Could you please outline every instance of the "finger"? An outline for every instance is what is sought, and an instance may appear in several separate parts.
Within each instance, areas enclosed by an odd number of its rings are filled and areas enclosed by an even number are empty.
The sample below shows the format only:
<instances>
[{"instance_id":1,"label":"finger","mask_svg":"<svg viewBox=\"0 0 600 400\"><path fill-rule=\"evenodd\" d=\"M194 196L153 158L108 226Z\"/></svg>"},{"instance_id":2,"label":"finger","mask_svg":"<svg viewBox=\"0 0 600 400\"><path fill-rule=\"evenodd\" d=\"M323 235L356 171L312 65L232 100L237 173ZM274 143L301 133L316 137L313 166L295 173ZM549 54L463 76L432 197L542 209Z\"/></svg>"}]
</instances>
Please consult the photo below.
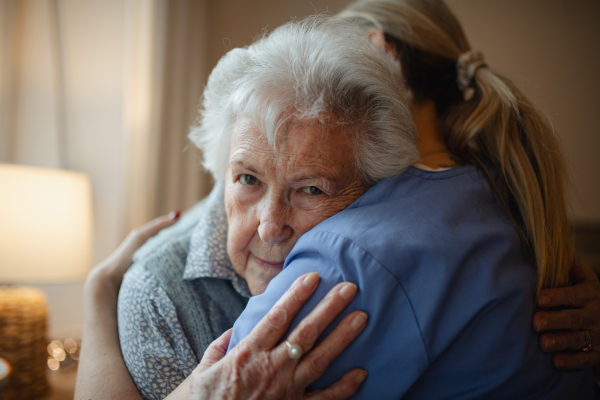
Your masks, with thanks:
<instances>
[{"instance_id":1,"label":"finger","mask_svg":"<svg viewBox=\"0 0 600 400\"><path fill-rule=\"evenodd\" d=\"M535 314L533 319L534 321L533 329L537 332L552 330L576 330L588 328L593 325L595 321L587 316L581 309L565 309L567 310L549 311L539 311Z\"/></svg>"},{"instance_id":2,"label":"finger","mask_svg":"<svg viewBox=\"0 0 600 400\"><path fill-rule=\"evenodd\" d=\"M347 282L336 284L318 304L298 325L288 336L288 341L294 345L298 345L302 348L302 352L305 353L311 348L317 339L334 318L349 304L356 295L357 289L355 284ZM287 352L287 345L281 345L279 351L275 354L285 359L289 359Z\"/></svg>"},{"instance_id":3,"label":"finger","mask_svg":"<svg viewBox=\"0 0 600 400\"><path fill-rule=\"evenodd\" d=\"M313 382L324 373L325 370L334 359L361 333L366 325L368 317L367 314L361 311L355 311L345 317L331 333L317 346L304 357L298 366L294 378L295 380L302 383L302 385L307 386Z\"/></svg>"},{"instance_id":4,"label":"finger","mask_svg":"<svg viewBox=\"0 0 600 400\"><path fill-rule=\"evenodd\" d=\"M229 344L231 337L232 332L232 328L229 329L221 335L221 336L211 343L204 353L201 361L197 368L199 373L209 368L217 362L219 361L226 355Z\"/></svg>"},{"instance_id":5,"label":"finger","mask_svg":"<svg viewBox=\"0 0 600 400\"><path fill-rule=\"evenodd\" d=\"M367 376L367 371L360 369L354 369L345 374L342 378L327 389L307 393L307 398L314 400L337 400L346 399L354 395Z\"/></svg>"},{"instance_id":6,"label":"finger","mask_svg":"<svg viewBox=\"0 0 600 400\"><path fill-rule=\"evenodd\" d=\"M286 331L293 318L298 312L302 306L314 292L318 286L319 278L318 273L309 273L300 276L262 319L243 341L248 345L253 346L255 351L268 350L272 349L277 343Z\"/></svg>"},{"instance_id":7,"label":"finger","mask_svg":"<svg viewBox=\"0 0 600 400\"><path fill-rule=\"evenodd\" d=\"M581 285L575 285L577 286L549 289L545 289L541 291L537 301L538 306L546 308L551 307L562 306L575 307L579 308L584 306L593 298L593 289L587 286Z\"/></svg>"},{"instance_id":8,"label":"finger","mask_svg":"<svg viewBox=\"0 0 600 400\"><path fill-rule=\"evenodd\" d=\"M567 350L581 350L589 344L586 341L587 338L583 330L577 331L560 332L546 333L540 336L539 343L542 350L548 352L557 352Z\"/></svg>"},{"instance_id":9,"label":"finger","mask_svg":"<svg viewBox=\"0 0 600 400\"><path fill-rule=\"evenodd\" d=\"M128 260L131 264L131 257L136 250L140 247L151 237L157 234L160 230L168 227L174 224L180 218L180 212L176 211L163 216L158 217L142 226L131 231L125 239L117 249L113 255L124 262Z\"/></svg>"},{"instance_id":10,"label":"finger","mask_svg":"<svg viewBox=\"0 0 600 400\"><path fill-rule=\"evenodd\" d=\"M600 362L600 354L596 352L584 353L586 352L577 352L575 353L556 353L553 357L552 361L555 368L562 370L578 369L582 369L592 367L596 365Z\"/></svg>"},{"instance_id":11,"label":"finger","mask_svg":"<svg viewBox=\"0 0 600 400\"><path fill-rule=\"evenodd\" d=\"M180 217L181 213L178 211L174 211L166 215L158 217L142 226L132 231L130 235L134 236L139 245L143 244L151 237L157 234L161 230L174 224Z\"/></svg>"},{"instance_id":12,"label":"finger","mask_svg":"<svg viewBox=\"0 0 600 400\"><path fill-rule=\"evenodd\" d=\"M179 218L180 212L173 212L168 215L159 217L153 220L139 228L133 230L112 254L105 260L99 264L98 268L110 271L109 275L118 289L120 285L124 274L128 268L132 265L134 252L138 249L151 237L163 229L174 224Z\"/></svg>"}]
</instances>

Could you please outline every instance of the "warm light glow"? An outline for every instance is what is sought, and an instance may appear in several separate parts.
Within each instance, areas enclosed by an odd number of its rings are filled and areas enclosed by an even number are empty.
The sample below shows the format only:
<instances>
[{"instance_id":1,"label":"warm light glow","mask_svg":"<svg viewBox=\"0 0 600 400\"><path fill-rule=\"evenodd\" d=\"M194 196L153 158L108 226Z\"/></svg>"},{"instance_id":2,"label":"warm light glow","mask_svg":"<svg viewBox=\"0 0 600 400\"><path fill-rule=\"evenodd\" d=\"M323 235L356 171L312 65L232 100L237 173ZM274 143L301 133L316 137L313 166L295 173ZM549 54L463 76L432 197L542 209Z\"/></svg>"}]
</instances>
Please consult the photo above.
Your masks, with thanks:
<instances>
[{"instance_id":1,"label":"warm light glow","mask_svg":"<svg viewBox=\"0 0 600 400\"><path fill-rule=\"evenodd\" d=\"M73 353L77 351L77 343L71 338L66 338L64 342L64 349L69 353Z\"/></svg>"},{"instance_id":2,"label":"warm light glow","mask_svg":"<svg viewBox=\"0 0 600 400\"><path fill-rule=\"evenodd\" d=\"M47 350L50 356L54 356L54 351L62 348L62 344L60 341L56 340L55 340L51 342L50 342L47 347Z\"/></svg>"},{"instance_id":3,"label":"warm light glow","mask_svg":"<svg viewBox=\"0 0 600 400\"><path fill-rule=\"evenodd\" d=\"M66 357L66 354L64 350L65 349L59 348L55 349L54 348L53 354L54 358L55 358L59 361L64 361Z\"/></svg>"},{"instance_id":4,"label":"warm light glow","mask_svg":"<svg viewBox=\"0 0 600 400\"><path fill-rule=\"evenodd\" d=\"M0 164L0 283L40 283L81 281L87 274L91 265L92 233L91 191L88 177L84 174L71 171L4 164Z\"/></svg>"},{"instance_id":5,"label":"warm light glow","mask_svg":"<svg viewBox=\"0 0 600 400\"><path fill-rule=\"evenodd\" d=\"M74 360L79 360L80 356L80 352L78 348L76 351L70 354L71 358Z\"/></svg>"},{"instance_id":6,"label":"warm light glow","mask_svg":"<svg viewBox=\"0 0 600 400\"><path fill-rule=\"evenodd\" d=\"M57 360L53 358L49 358L47 362L48 367L52 370L56 371L57 370L60 368L60 362Z\"/></svg>"}]
</instances>

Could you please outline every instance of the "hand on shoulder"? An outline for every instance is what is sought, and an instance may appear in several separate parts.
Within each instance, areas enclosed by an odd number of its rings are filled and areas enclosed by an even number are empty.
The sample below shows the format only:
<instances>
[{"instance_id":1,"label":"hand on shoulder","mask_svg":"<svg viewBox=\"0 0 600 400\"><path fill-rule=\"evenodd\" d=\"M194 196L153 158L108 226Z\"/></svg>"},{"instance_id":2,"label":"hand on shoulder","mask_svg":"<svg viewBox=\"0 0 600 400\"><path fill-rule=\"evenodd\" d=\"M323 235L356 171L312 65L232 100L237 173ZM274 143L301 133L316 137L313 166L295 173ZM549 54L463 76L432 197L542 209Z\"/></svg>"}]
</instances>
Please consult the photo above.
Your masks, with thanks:
<instances>
[{"instance_id":1,"label":"hand on shoulder","mask_svg":"<svg viewBox=\"0 0 600 400\"><path fill-rule=\"evenodd\" d=\"M122 282L123 276L132 264L133 260L133 254L150 238L158 233L159 231L172 225L179 220L181 213L177 211L164 216L159 217L132 231L129 234L117 249L106 259L92 269L86 281L86 285L101 282L110 285L111 288L118 290Z\"/></svg>"}]
</instances>

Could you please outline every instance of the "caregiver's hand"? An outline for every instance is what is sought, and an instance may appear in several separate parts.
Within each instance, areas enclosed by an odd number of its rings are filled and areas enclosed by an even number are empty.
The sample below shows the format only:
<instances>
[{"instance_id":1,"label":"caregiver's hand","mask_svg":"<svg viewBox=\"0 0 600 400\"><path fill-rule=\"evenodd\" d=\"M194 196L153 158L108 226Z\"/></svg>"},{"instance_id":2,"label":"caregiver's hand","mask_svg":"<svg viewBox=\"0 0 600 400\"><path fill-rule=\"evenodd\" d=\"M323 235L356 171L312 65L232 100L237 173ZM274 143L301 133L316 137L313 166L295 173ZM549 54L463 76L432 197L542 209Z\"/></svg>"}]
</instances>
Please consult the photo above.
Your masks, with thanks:
<instances>
[{"instance_id":1,"label":"caregiver's hand","mask_svg":"<svg viewBox=\"0 0 600 400\"><path fill-rule=\"evenodd\" d=\"M120 245L109 257L93 268L89 275L88 280L95 279L102 279L118 290L122 282L123 276L132 264L132 258L135 251L139 248L150 238L158 233L159 231L172 225L180 218L180 212L175 211L163 216L159 217L147 223L141 227L132 230Z\"/></svg>"},{"instance_id":2,"label":"caregiver's hand","mask_svg":"<svg viewBox=\"0 0 600 400\"><path fill-rule=\"evenodd\" d=\"M600 283L597 276L590 270L582 265L577 258L572 267L571 276L576 284L570 287L542 290L538 299L538 306L543 308L558 307L567 307L567 309L555 311L537 311L533 317L533 329L538 332L545 332L540 337L540 347L546 352L556 352L553 357L553 365L559 369L580 369L600 365ZM581 350L576 352L563 352L566 350ZM588 346L587 352L582 350Z\"/></svg>"},{"instance_id":3,"label":"caregiver's hand","mask_svg":"<svg viewBox=\"0 0 600 400\"><path fill-rule=\"evenodd\" d=\"M324 340L313 348L314 343L322 332L356 295L356 285L349 283L341 283L334 287L310 314L303 319L287 338L289 344L301 346L303 358L292 358L288 353L288 344L279 342L296 314L318 286L318 273L309 273L300 277L245 339L240 342L229 354L225 355L231 333L230 329L207 349L200 365L192 372L189 399L209 398L214 399L256 399L345 399L354 394L367 375L366 371L359 369L350 370L336 383L324 390L306 393L306 387L317 379L331 362L366 326L367 316L364 312L356 311L346 316Z\"/></svg>"},{"instance_id":4,"label":"caregiver's hand","mask_svg":"<svg viewBox=\"0 0 600 400\"><path fill-rule=\"evenodd\" d=\"M86 280L84 288L84 321L81 351L74 398L78 400L107 398L138 400L142 399L129 374L122 357L119 342L117 324L117 296L124 274L131 265L133 253L152 236L162 229L174 224L180 218L177 212L156 219L131 232L119 247L105 260L92 269Z\"/></svg>"}]
</instances>

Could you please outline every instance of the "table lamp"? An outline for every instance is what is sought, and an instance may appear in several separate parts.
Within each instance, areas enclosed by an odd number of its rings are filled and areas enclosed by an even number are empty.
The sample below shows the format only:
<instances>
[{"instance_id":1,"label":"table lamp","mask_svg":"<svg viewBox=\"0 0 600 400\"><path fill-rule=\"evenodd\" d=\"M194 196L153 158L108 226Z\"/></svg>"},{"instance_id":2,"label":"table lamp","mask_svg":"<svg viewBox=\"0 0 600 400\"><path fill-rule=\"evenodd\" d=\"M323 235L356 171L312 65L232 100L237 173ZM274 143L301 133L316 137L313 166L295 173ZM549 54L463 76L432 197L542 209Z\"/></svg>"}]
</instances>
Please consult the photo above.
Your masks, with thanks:
<instances>
[{"instance_id":1,"label":"table lamp","mask_svg":"<svg viewBox=\"0 0 600 400\"><path fill-rule=\"evenodd\" d=\"M28 284L77 282L84 279L91 266L92 236L92 218L90 182L85 174L71 171L7 164L0 164L0 285L0 331L0 357L5 358L12 366L11 378L2 394L2 399L19 399L38 398L46 392L48 387L46 379L47 349L46 329L47 305L44 293L36 288L16 285Z\"/></svg>"}]
</instances>

